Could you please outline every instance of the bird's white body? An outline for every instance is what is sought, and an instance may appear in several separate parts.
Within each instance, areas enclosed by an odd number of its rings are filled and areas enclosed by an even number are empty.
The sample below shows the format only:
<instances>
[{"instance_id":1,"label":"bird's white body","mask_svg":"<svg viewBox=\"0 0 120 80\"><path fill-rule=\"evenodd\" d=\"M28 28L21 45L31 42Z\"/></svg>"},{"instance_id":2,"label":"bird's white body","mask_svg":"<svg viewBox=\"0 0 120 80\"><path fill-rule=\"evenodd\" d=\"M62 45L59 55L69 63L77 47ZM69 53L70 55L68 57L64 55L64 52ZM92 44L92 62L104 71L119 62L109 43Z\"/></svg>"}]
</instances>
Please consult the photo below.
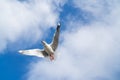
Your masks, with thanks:
<instances>
[{"instance_id":1,"label":"bird's white body","mask_svg":"<svg viewBox=\"0 0 120 80\"><path fill-rule=\"evenodd\" d=\"M48 54L53 53L54 53L54 52L50 44L48 44L44 41L43 40L44 45L44 49Z\"/></svg>"},{"instance_id":2,"label":"bird's white body","mask_svg":"<svg viewBox=\"0 0 120 80\"><path fill-rule=\"evenodd\" d=\"M44 49L43 50L37 49L21 50L18 52L26 55L28 55L40 57L48 57L51 59L49 60L54 60L55 59L55 55L54 55L58 45L59 36L60 28L60 22L57 26L57 28L52 41L51 44L48 44L44 41L42 41L42 43L44 47Z\"/></svg>"}]
</instances>

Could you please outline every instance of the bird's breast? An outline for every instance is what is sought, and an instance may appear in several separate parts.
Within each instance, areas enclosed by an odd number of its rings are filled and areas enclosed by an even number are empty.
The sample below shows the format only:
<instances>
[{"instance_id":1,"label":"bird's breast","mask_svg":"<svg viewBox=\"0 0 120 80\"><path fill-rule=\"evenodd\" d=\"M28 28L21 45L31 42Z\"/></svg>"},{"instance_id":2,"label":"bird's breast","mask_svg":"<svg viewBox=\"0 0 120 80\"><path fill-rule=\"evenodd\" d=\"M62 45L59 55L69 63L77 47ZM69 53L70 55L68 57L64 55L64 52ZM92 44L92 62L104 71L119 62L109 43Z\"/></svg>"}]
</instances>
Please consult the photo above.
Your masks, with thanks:
<instances>
[{"instance_id":1,"label":"bird's breast","mask_svg":"<svg viewBox=\"0 0 120 80\"><path fill-rule=\"evenodd\" d=\"M48 44L45 48L45 51L49 54L54 53L54 52L51 46L49 45Z\"/></svg>"}]
</instances>

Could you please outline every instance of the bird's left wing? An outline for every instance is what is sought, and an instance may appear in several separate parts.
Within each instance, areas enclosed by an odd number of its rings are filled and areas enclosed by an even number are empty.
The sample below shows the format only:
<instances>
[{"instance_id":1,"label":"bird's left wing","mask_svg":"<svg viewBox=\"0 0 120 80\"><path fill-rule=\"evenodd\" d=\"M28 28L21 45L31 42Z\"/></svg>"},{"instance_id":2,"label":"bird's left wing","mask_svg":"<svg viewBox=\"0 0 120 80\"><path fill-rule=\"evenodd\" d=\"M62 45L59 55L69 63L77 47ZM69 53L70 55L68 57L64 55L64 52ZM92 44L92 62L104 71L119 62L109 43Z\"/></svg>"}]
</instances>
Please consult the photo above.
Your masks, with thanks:
<instances>
[{"instance_id":1,"label":"bird's left wing","mask_svg":"<svg viewBox=\"0 0 120 80\"><path fill-rule=\"evenodd\" d=\"M19 50L19 53L21 53L25 55L33 56L40 57L46 57L48 55L44 50L36 49L30 49L28 50Z\"/></svg>"}]
</instances>

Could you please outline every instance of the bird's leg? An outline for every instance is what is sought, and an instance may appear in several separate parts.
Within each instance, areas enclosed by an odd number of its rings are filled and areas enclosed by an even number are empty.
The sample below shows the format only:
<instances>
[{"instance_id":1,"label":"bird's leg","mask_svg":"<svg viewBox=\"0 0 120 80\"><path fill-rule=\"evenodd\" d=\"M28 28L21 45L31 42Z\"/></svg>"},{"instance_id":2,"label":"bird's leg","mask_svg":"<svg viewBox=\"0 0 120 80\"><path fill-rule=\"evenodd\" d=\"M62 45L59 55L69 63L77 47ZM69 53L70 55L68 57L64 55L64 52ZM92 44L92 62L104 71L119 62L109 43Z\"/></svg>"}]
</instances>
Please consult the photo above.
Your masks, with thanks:
<instances>
[{"instance_id":1,"label":"bird's leg","mask_svg":"<svg viewBox=\"0 0 120 80\"><path fill-rule=\"evenodd\" d=\"M54 60L54 54L50 54L50 59L51 61Z\"/></svg>"}]
</instances>

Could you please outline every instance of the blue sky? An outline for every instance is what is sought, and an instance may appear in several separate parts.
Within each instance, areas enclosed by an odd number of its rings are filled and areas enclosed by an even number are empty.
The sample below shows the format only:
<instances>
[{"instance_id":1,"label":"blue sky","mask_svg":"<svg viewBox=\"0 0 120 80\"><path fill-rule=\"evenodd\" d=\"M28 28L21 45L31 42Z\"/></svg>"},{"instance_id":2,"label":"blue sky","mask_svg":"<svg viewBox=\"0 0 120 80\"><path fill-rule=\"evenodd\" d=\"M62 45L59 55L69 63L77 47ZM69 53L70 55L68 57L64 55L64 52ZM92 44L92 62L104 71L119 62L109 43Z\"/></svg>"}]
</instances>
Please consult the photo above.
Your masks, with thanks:
<instances>
[{"instance_id":1,"label":"blue sky","mask_svg":"<svg viewBox=\"0 0 120 80\"><path fill-rule=\"evenodd\" d=\"M1 0L0 3L0 45L0 80L120 80L120 62L119 58L120 54L120 44L119 46L120 40L120 22L119 24L120 18L120 12L119 8L120 2L119 0L73 0L50 0L52 1L46 0ZM29 56L18 54L18 50L24 49L43 48L42 43L41 45L41 40L44 40L50 43L52 39L56 26L59 21L61 22L61 30L59 46L56 52L58 56L55 62L49 62L48 60L40 58Z\"/></svg>"}]
</instances>

